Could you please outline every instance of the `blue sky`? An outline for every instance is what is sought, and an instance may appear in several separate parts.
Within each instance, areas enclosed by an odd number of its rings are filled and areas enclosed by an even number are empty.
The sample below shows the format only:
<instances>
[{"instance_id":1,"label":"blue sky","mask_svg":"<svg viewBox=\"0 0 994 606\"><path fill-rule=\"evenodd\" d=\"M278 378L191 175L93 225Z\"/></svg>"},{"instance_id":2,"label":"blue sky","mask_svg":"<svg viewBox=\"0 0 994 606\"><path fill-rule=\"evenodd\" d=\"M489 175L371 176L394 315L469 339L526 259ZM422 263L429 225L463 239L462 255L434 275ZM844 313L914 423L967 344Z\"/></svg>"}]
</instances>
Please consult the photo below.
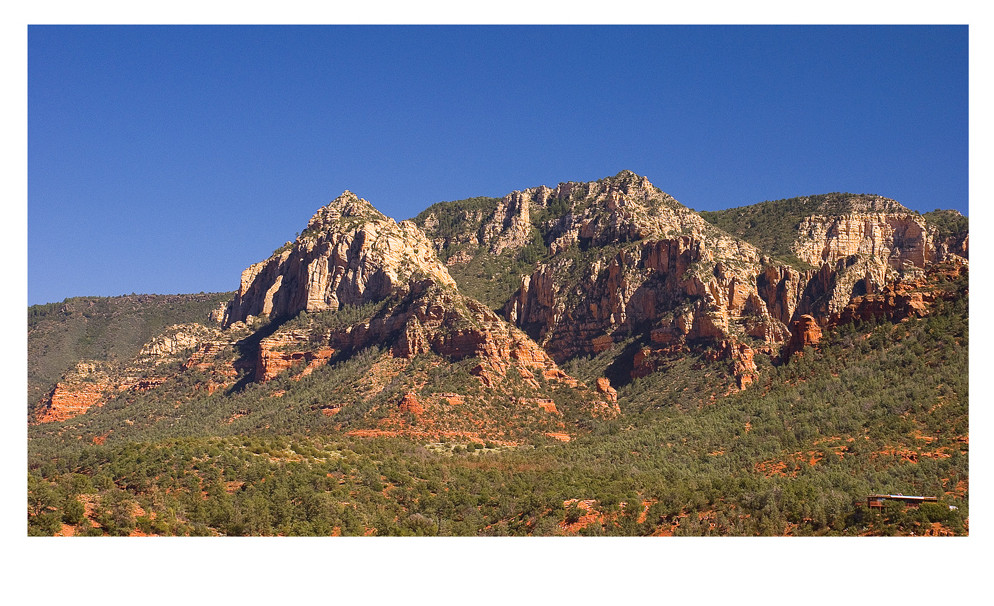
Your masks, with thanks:
<instances>
[{"instance_id":1,"label":"blue sky","mask_svg":"<svg viewBox=\"0 0 994 606\"><path fill-rule=\"evenodd\" d=\"M595 180L630 168L693 209L710 210L793 196L840 191L882 194L921 212L950 207L968 213L968 33L966 27L701 26L225 27L34 26L28 29L28 304L58 301L70 296L235 290L242 269L262 259L304 227L312 212L348 188L398 220L412 217L431 203L573 180Z\"/></svg>"}]
</instances>

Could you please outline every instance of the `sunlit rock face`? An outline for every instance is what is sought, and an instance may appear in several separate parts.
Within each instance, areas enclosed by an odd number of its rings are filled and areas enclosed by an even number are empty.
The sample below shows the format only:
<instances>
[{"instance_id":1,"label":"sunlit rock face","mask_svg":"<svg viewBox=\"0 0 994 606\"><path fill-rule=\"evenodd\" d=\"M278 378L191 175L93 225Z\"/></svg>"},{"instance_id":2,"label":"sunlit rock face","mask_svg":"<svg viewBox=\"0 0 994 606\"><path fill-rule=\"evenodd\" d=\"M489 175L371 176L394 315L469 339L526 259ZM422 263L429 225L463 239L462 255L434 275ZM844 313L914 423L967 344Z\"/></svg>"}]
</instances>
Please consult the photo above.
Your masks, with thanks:
<instances>
[{"instance_id":1,"label":"sunlit rock face","mask_svg":"<svg viewBox=\"0 0 994 606\"><path fill-rule=\"evenodd\" d=\"M427 278L454 288L455 284L422 231L410 221L395 222L352 193L347 191L317 212L300 236L264 261L252 265L242 273L240 287L227 309L222 323L226 326L258 316L283 317L302 311L336 310L345 305L356 305L381 300L391 295L406 292L411 281Z\"/></svg>"}]
</instances>

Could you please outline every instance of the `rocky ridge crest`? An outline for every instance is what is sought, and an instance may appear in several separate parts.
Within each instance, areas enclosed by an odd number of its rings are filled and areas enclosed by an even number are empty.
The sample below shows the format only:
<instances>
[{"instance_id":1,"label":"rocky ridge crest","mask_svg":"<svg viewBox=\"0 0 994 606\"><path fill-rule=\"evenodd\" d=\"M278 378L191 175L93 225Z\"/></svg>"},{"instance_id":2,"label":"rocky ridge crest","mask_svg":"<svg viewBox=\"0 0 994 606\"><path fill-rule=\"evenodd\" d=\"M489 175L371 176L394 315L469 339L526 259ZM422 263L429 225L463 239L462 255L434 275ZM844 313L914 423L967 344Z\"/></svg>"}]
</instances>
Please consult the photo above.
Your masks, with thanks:
<instances>
[{"instance_id":1,"label":"rocky ridge crest","mask_svg":"<svg viewBox=\"0 0 994 606\"><path fill-rule=\"evenodd\" d=\"M378 301L405 290L413 277L424 277L455 289L455 283L420 229L408 220L397 223L351 192L347 191L313 215L304 232L293 242L289 242L269 258L246 269L242 274L239 288L224 314L223 325L228 326L257 317L290 317L301 311L337 310L341 307Z\"/></svg>"},{"instance_id":2,"label":"rocky ridge crest","mask_svg":"<svg viewBox=\"0 0 994 606\"><path fill-rule=\"evenodd\" d=\"M960 234L942 239L925 219L891 199L869 195L827 194L733 209L727 213L739 213L745 237L732 236L656 188L646 178L624 170L616 176L589 183L560 183L556 188L540 187L509 193L475 224L466 216L462 234L474 234L478 245L492 244L490 251L535 245L537 232L547 253L521 279L520 287L503 305L504 316L531 335L560 363L573 357L595 355L636 334L648 335L654 347L679 347L688 342L709 342L728 352L738 349L720 345L724 342L752 343L775 349L791 339L791 326L803 315L815 316L823 326L855 297L881 292L890 282L915 278L933 264L965 255L968 236ZM758 241L788 244L771 248L773 256L748 241L751 226L764 225L771 213L801 213L793 231L775 231ZM418 216L440 253L454 242L436 228L446 209L433 207L430 216ZM776 260L784 254L794 256L797 266ZM467 260L461 255L448 257L450 265Z\"/></svg>"},{"instance_id":3,"label":"rocky ridge crest","mask_svg":"<svg viewBox=\"0 0 994 606\"><path fill-rule=\"evenodd\" d=\"M515 191L500 199L479 199L455 209L462 214L455 222L444 203L431 208L413 221L395 222L349 191L316 212L298 238L243 272L239 289L218 318L224 331L193 324L173 326L144 346L135 363L100 373L77 371L64 377L35 417L39 422L65 420L128 389L151 389L168 378L147 369L171 363L210 374L209 393L249 380L265 383L287 375L298 381L320 367L338 362L360 351L385 346L391 367L401 368L402 379L383 386L371 368L369 397L403 388L404 414L442 414L436 429L468 430L451 401L509 402L534 408L547 425L562 415L564 393L585 417L618 415L617 393L603 376L593 389L563 372L557 364L579 357L598 355L633 337L641 343L627 364L630 378L654 372L660 358L700 350L709 359L728 360L738 388L745 388L759 376L753 356L781 352L783 359L817 340L817 334L830 323L881 314L894 319L927 313L927 305L943 296L923 291L936 264L949 263L956 277L967 270L966 251L967 235L939 237L935 228L894 201L878 197L832 198L816 210L838 209L837 214L809 214L799 219L789 247L801 265L784 264L743 238L730 235L629 170L608 179ZM521 275L519 289L496 311L461 292L441 259L461 263L450 247L466 245L477 254L510 255L541 245L544 255ZM413 360L430 359L433 368L472 359L475 396L447 388L444 397L423 391L430 380ZM570 436L560 419L546 433ZM411 431L395 410L391 427ZM324 415L341 410L342 403L321 408Z\"/></svg>"},{"instance_id":4,"label":"rocky ridge crest","mask_svg":"<svg viewBox=\"0 0 994 606\"><path fill-rule=\"evenodd\" d=\"M378 402L399 389L410 395L401 410L375 405L365 413L343 415L352 431L411 433L433 437L454 431L477 436L482 426L490 435L506 439L521 432L511 422L493 423L509 403L527 419L529 430L568 435L577 431L576 416L613 416L619 413L615 392L602 385L592 389L567 375L532 339L483 304L460 293L423 232L410 221L395 222L349 191L313 215L304 233L268 258L243 272L241 286L223 312L223 332L195 324L172 326L143 347L137 359L150 369L176 361L179 373L196 370L209 394L221 388L237 389L246 382L268 383L285 376L296 382L320 367L345 361L361 351L384 351L362 380L363 399ZM112 375L93 394L80 390L77 398L97 405L129 388ZM465 362L472 386L447 386L444 365ZM65 415L41 414L40 421L61 420L85 412L85 407L63 406ZM335 401L317 407L314 414L335 415L351 404ZM441 399L423 386L440 384L447 395ZM411 414L425 418L415 431L406 418ZM384 382L384 367L400 374ZM427 368L436 368L443 378L434 380Z\"/></svg>"}]
</instances>

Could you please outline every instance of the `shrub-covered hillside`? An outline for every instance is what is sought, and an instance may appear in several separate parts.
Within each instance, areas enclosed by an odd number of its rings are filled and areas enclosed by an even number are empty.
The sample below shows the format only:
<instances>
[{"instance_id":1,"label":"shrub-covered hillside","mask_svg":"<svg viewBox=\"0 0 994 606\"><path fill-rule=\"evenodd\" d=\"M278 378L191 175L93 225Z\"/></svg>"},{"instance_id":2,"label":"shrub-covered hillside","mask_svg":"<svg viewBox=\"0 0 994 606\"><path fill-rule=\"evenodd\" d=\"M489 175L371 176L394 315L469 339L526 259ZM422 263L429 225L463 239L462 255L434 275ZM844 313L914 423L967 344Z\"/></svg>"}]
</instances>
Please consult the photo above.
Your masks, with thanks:
<instances>
[{"instance_id":1,"label":"shrub-covered hillside","mask_svg":"<svg viewBox=\"0 0 994 606\"><path fill-rule=\"evenodd\" d=\"M797 228L803 218L813 215L841 215L853 212L912 212L894 200L866 194L831 193L770 201L717 211L703 211L699 214L707 221L723 230L756 246L772 257L796 266L804 266L795 257L791 247L797 236Z\"/></svg>"},{"instance_id":2,"label":"shrub-covered hillside","mask_svg":"<svg viewBox=\"0 0 994 606\"><path fill-rule=\"evenodd\" d=\"M81 359L109 360L123 360L133 357L147 341L172 324L191 322L207 323L208 314L223 302L230 300L232 293L202 293L189 295L130 295L115 297L73 297L58 303L30 306L27 313L28 339L28 405L33 405L52 387L59 377Z\"/></svg>"},{"instance_id":3,"label":"shrub-covered hillside","mask_svg":"<svg viewBox=\"0 0 994 606\"><path fill-rule=\"evenodd\" d=\"M353 535L600 535L810 535L967 534L969 510L968 453L968 301L965 277L956 284L961 298L938 305L930 316L898 323L849 324L827 330L822 342L781 366L764 365L758 382L743 392L709 394L722 363L684 357L668 368L620 388L621 418L591 421L589 435L567 443L550 441L525 447L458 441L418 443L399 438L356 439L321 427L289 423L279 398L267 398L270 423L258 416L245 425L232 418L230 432L217 432L215 422L163 424L154 432L134 432L134 439L60 442L56 425L30 428L28 520L30 534ZM937 496L940 502L913 509L890 503L881 513L861 506L872 492ZM239 396L246 405L255 396L251 388ZM135 401L135 411L152 404Z\"/></svg>"}]
</instances>

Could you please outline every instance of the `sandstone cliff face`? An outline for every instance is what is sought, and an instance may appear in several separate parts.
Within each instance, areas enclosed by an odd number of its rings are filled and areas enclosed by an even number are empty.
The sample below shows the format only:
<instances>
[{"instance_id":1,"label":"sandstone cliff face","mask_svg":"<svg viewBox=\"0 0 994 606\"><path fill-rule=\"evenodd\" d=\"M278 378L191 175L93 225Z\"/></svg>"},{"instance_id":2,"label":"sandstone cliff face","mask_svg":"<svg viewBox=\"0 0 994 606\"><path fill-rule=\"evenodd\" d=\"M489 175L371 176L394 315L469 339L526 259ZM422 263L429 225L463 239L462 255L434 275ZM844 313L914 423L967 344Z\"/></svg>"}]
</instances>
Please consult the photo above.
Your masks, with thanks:
<instances>
[{"instance_id":1,"label":"sandstone cliff face","mask_svg":"<svg viewBox=\"0 0 994 606\"><path fill-rule=\"evenodd\" d=\"M522 286L505 308L508 318L532 333L558 359L599 352L609 347L616 340L637 332L651 329L653 341L663 344L698 339L721 339L730 334L748 335L769 342L781 341L786 333L783 323L771 314L756 285L761 267L757 258L747 255L735 260L716 258L714 250L688 235L672 239L647 241L626 248L612 257L595 260L586 274L571 282L568 277L577 267L573 259L553 260L522 280Z\"/></svg>"},{"instance_id":2,"label":"sandstone cliff face","mask_svg":"<svg viewBox=\"0 0 994 606\"><path fill-rule=\"evenodd\" d=\"M563 428L563 406L549 397L562 388L587 416L619 415L618 392L603 378L590 388L564 373L557 365L578 356L596 355L633 336L642 339L630 367L612 378L653 373L662 357L703 350L713 360L727 360L740 390L757 380L756 353L774 355L782 343L784 359L819 340L821 329L832 323L874 317L899 319L927 313L929 304L945 296L936 281L954 279L967 269L968 235L939 236L933 225L889 199L867 196L831 200L839 212L805 215L798 223L789 248L801 262L791 266L773 260L755 246L712 225L636 174L625 171L608 179L515 191L500 199L481 199L460 209L460 229L441 231L453 221L439 209L418 216L427 234L410 221L394 222L349 191L316 212L298 239L245 271L235 297L211 318L222 321L224 332L194 324L174 325L148 343L130 364L109 368L85 365L66 375L36 411L36 422L60 421L85 412L124 390L152 390L168 378L162 365L183 360L182 369L207 373L208 392L249 379L264 383L286 375L298 380L322 366L373 346L386 347L388 359L376 362L394 373L406 373L420 358L438 366L470 359L477 394L420 391L428 377L411 374L391 387L408 394L392 400L391 427L404 427L400 413L428 420L463 415L467 409L502 402L541 415L546 433L570 436ZM512 255L540 243L545 249L498 315L489 307L461 293L436 252L467 245L460 254ZM300 312L334 314L370 303L379 303L367 316L333 322L285 321ZM323 405L321 414L348 416L340 402ZM389 387L377 378L366 391L368 399ZM251 333L259 317L274 319L264 333ZM449 254L450 265L467 259Z\"/></svg>"},{"instance_id":3,"label":"sandstone cliff face","mask_svg":"<svg viewBox=\"0 0 994 606\"><path fill-rule=\"evenodd\" d=\"M33 423L44 423L64 421L85 413L93 407L100 407L119 392L128 390L145 391L158 385L161 381L154 377L137 378L129 376L109 363L90 360L79 361L74 368L65 373L50 393L46 395L34 410Z\"/></svg>"},{"instance_id":4,"label":"sandstone cliff face","mask_svg":"<svg viewBox=\"0 0 994 606\"><path fill-rule=\"evenodd\" d=\"M616 176L592 182L565 182L553 188L541 186L513 192L496 201L492 208L465 211L457 218L460 227L442 235L439 229L441 210L428 211L417 218L440 253L453 245L469 243L482 247L493 255L525 246L531 241L534 228L541 232L553 254L568 249L576 242L585 248L644 239L653 236L691 235L697 237L707 234L718 249L746 248L755 254L755 248L742 241L726 237L700 217L651 184L647 178L628 171L623 171Z\"/></svg>"},{"instance_id":5,"label":"sandstone cliff face","mask_svg":"<svg viewBox=\"0 0 994 606\"><path fill-rule=\"evenodd\" d=\"M387 346L388 357L375 362L378 369L361 390L366 401L387 389L407 388L411 395L404 406L381 412L380 429L364 429L364 421L340 412L348 408L344 401L321 406L322 414L348 419L355 431L413 431L399 412L425 416L423 423L467 429L466 408L453 408L450 402L464 397L457 393L443 399L420 389L428 378L413 369L444 361L478 360L470 371L484 393L472 399L475 412L509 398L535 415L533 402L549 400L556 416L534 421L547 429L561 428L564 421L548 392L563 389L576 393L572 399L586 415L611 416L619 413L615 391L591 389L565 374L545 351L519 329L476 300L461 294L424 234L410 222L394 223L348 192L313 217L303 235L269 259L245 270L242 286L228 308L225 320L228 330L248 334L242 345L253 342L253 316L271 317L265 338L258 339L254 355L243 355L233 366L247 368L256 382L267 382L291 372L294 380L333 360L341 361L370 348ZM481 238L494 238L494 251L518 244L514 231L523 225L515 218L528 207L520 197L511 196L497 206L508 220L498 231L479 230ZM211 355L204 347L190 364L211 368ZM290 321L282 320L301 311L309 312ZM494 420L474 420L490 427Z\"/></svg>"},{"instance_id":6,"label":"sandstone cliff face","mask_svg":"<svg viewBox=\"0 0 994 606\"><path fill-rule=\"evenodd\" d=\"M823 263L819 269L797 272L800 280L804 285L804 289L792 305L794 312L791 318L795 319L802 314L815 315L823 324L830 315L844 307L854 295L872 292L882 287L893 274L881 271L881 262L879 258L856 255L852 255L843 258L834 263ZM788 268L787 272L794 271Z\"/></svg>"},{"instance_id":7,"label":"sandstone cliff face","mask_svg":"<svg viewBox=\"0 0 994 606\"><path fill-rule=\"evenodd\" d=\"M769 312L769 302L761 296L756 280L765 267L758 249L717 229L650 184L647 179L626 171L611 179L585 184L562 184L548 196L557 207L567 209L561 216L549 218L544 225L551 258L522 279L521 286L504 308L506 317L532 335L558 360L601 352L615 341L637 332L650 330L659 343L701 339L721 339L729 335L748 335L769 342L780 342L788 333L783 321Z\"/></svg>"},{"instance_id":8,"label":"sandstone cliff face","mask_svg":"<svg viewBox=\"0 0 994 606\"><path fill-rule=\"evenodd\" d=\"M488 245L489 254L498 255L507 250L520 248L526 245L532 237L531 209L546 207L553 191L544 186L523 192L512 192L499 201L496 209L490 220L480 227L478 244Z\"/></svg>"},{"instance_id":9,"label":"sandstone cliff face","mask_svg":"<svg viewBox=\"0 0 994 606\"><path fill-rule=\"evenodd\" d=\"M886 285L895 281L920 278L929 266L949 261L965 262L968 255L968 234L964 232L942 237L938 228L921 215L911 212L896 201L878 196L834 194L826 197L826 206L836 210L832 215L821 212L801 217L789 249L799 260L819 269L804 276L808 283L798 305L801 313L814 314L822 324L847 306L852 298L880 292ZM937 211L928 216L954 216L965 225L965 219L954 211Z\"/></svg>"},{"instance_id":10,"label":"sandstone cliff face","mask_svg":"<svg viewBox=\"0 0 994 606\"><path fill-rule=\"evenodd\" d=\"M558 431L570 435L577 432L576 417L612 417L620 414L616 392L608 386L592 389L567 375L533 340L484 305L430 279L411 283L404 297L394 296L363 319L338 324L329 320L342 311L311 314L280 326L259 342L252 377L259 383L285 376L297 381L322 365L343 362L360 353L380 349L357 390L360 395L316 403L316 413L343 421L342 430L357 436L403 435L434 440L443 436L475 440L482 435L509 444L536 432ZM466 361L456 381L449 381L447 366ZM356 403L382 401L386 404L367 404L366 412L354 413ZM563 410L555 405L560 395L567 404Z\"/></svg>"},{"instance_id":11,"label":"sandstone cliff face","mask_svg":"<svg viewBox=\"0 0 994 606\"><path fill-rule=\"evenodd\" d=\"M373 343L390 343L392 355L406 360L427 352L453 360L479 356L481 363L474 373L490 387L511 371L538 386L535 377L572 382L555 364L577 356L598 354L628 336L642 334L661 352L706 340L731 361L740 389L756 378L751 342L765 344L764 352L797 338L798 321L824 326L857 297L873 297L896 279L911 277L966 246L940 239L925 220L885 197L825 195L831 214L808 214L799 222L790 249L810 270L774 262L753 245L720 230L639 176L626 170L614 177L588 183L564 183L512 192L502 199L473 199L447 209L435 206L418 217L425 233L409 222L395 223L349 192L316 213L302 236L273 257L244 271L240 290L225 312L225 326L257 316L289 316L299 311L332 310L393 297L397 302L366 321L320 336L321 348L314 348L314 335L277 334L262 342L255 365L256 380L267 381L297 364L325 363L334 352L359 350ZM480 254L501 255L534 247L539 236L546 247L545 261L535 265L503 308L504 317L521 330L513 329L483 305L460 294L437 253L445 253L450 265L465 262ZM649 369L636 365L633 375Z\"/></svg>"},{"instance_id":12,"label":"sandstone cliff face","mask_svg":"<svg viewBox=\"0 0 994 606\"><path fill-rule=\"evenodd\" d=\"M763 267L763 271L757 275L757 291L759 295L767 304L770 315L785 325L789 325L796 313L812 277L817 273L813 271L802 272L790 266L769 264Z\"/></svg>"},{"instance_id":13,"label":"sandstone cliff face","mask_svg":"<svg viewBox=\"0 0 994 606\"><path fill-rule=\"evenodd\" d=\"M35 417L42 422L64 420L101 404L127 390L151 390L178 373L198 372L196 388L212 392L252 381L264 383L285 377L296 382L328 363L348 361L356 353L379 349L369 373L341 400L315 403L314 414L333 416L361 435L404 434L436 439L440 436L518 436L545 432L576 433L576 417L618 415L617 393L608 386L596 391L568 376L532 339L483 304L461 294L424 234L410 222L395 223L349 192L315 213L303 235L267 260L245 270L239 291L224 310L223 332L195 324L174 325L145 345L135 360L108 368L99 381L67 376ZM407 391L400 405L351 411L350 404L393 398L397 389ZM445 365L464 361L458 383L445 383ZM428 383L447 388L441 395L423 388ZM272 397L283 397L288 390L279 389ZM496 246L514 245L513 237ZM256 322L268 315L269 323Z\"/></svg>"},{"instance_id":14,"label":"sandstone cliff face","mask_svg":"<svg viewBox=\"0 0 994 606\"><path fill-rule=\"evenodd\" d=\"M969 233L954 235L941 240L938 245L939 259L951 259L954 255L965 259L969 259Z\"/></svg>"},{"instance_id":15,"label":"sandstone cliff face","mask_svg":"<svg viewBox=\"0 0 994 606\"><path fill-rule=\"evenodd\" d=\"M397 223L378 212L366 201L348 191L313 215L301 237L268 259L251 266L243 272L239 289L226 310L224 326L259 316L286 317L301 311L335 310L344 305L357 305L380 300L407 289L411 279L428 278L454 288L455 284L445 267L439 261L432 245L417 226L408 221Z\"/></svg>"},{"instance_id":16,"label":"sandstone cliff face","mask_svg":"<svg viewBox=\"0 0 994 606\"><path fill-rule=\"evenodd\" d=\"M390 352L394 357L409 359L425 353L432 353L454 361L475 357L480 358L480 366L473 371L486 386L495 386L509 372L514 372L535 388L540 387L535 376L571 387L577 386L577 382L563 372L549 356L524 333L478 302L430 281L413 284L405 297L372 318L322 334L300 329L281 330L262 340L256 377L260 380L270 380L298 360L329 359L335 351L358 351L374 345L390 345Z\"/></svg>"},{"instance_id":17,"label":"sandstone cliff face","mask_svg":"<svg viewBox=\"0 0 994 606\"><path fill-rule=\"evenodd\" d=\"M822 336L822 331L817 320L812 315L803 315L791 324L791 336L782 354L785 359L791 355L795 354L803 350L805 346L817 344L820 340Z\"/></svg>"},{"instance_id":18,"label":"sandstone cliff face","mask_svg":"<svg viewBox=\"0 0 994 606\"><path fill-rule=\"evenodd\" d=\"M335 353L334 348L322 347L314 347L310 333L304 330L290 330L277 333L260 341L254 369L254 377L257 382L265 382L270 381L289 369L303 365L296 377L301 379L319 366L328 362Z\"/></svg>"},{"instance_id":19,"label":"sandstone cliff face","mask_svg":"<svg viewBox=\"0 0 994 606\"><path fill-rule=\"evenodd\" d=\"M582 249L655 238L671 238L677 236L689 236L696 240L709 241L717 257L733 255L758 258L758 251L746 242L729 237L706 222L696 213L678 203L675 199L652 185L647 178L624 170L614 177L587 183L566 183L559 186L549 196L546 205L566 209L566 213L547 218L544 225L552 254L568 249L576 241Z\"/></svg>"},{"instance_id":20,"label":"sandstone cliff face","mask_svg":"<svg viewBox=\"0 0 994 606\"><path fill-rule=\"evenodd\" d=\"M394 356L410 358L429 351L454 360L477 356L484 360L479 375L487 381L497 381L512 365L526 372L539 372L548 379L559 380L566 376L544 352L523 333L478 302L456 292L455 284L424 234L411 222L394 223L349 191L315 214L304 233L284 251L244 271L240 291L230 305L225 323L229 325L256 315L285 316L304 310L313 312L390 299L396 302L369 320L316 337L331 350L359 350L374 344L390 344ZM330 355L307 350L306 344L315 342L315 336L305 331L281 331L261 341L256 369L257 380L270 380L298 360L327 359ZM494 238L496 250L511 244L517 218L523 211L526 224L528 202L512 194L497 209L507 215L503 231L482 230L483 238Z\"/></svg>"},{"instance_id":21,"label":"sandstone cliff face","mask_svg":"<svg viewBox=\"0 0 994 606\"><path fill-rule=\"evenodd\" d=\"M858 320L865 321L873 319L880 320L901 321L914 317L921 317L927 315L936 301L955 299L956 292L943 286L968 273L968 264L961 259L956 259L929 266L922 275L908 278L899 278L885 285L879 292L856 296L841 310L830 317L829 324L839 324Z\"/></svg>"},{"instance_id":22,"label":"sandstone cliff face","mask_svg":"<svg viewBox=\"0 0 994 606\"><path fill-rule=\"evenodd\" d=\"M953 282L968 274L968 265L963 258L955 257L951 260L927 265L924 271L908 276L899 276L892 279L874 292L853 296L840 310L830 313L823 309L823 314L819 316L804 314L791 323L791 336L781 352L781 359L786 360L801 351L805 346L818 344L822 336L822 328L857 321L882 320L897 322L929 314L936 302L943 300L951 300L959 296Z\"/></svg>"},{"instance_id":23,"label":"sandstone cliff face","mask_svg":"<svg viewBox=\"0 0 994 606\"><path fill-rule=\"evenodd\" d=\"M165 371L160 367L173 363L179 364L182 370L196 366L194 359L201 361L206 357L208 361L197 368L201 370L214 370L217 365L218 353L232 343L224 343L220 331L194 323L172 325L145 344L134 359L118 362L83 360L63 375L55 387L34 407L33 422L40 423L64 421L85 413L94 406L98 407L124 392L141 392L155 389L178 371ZM226 379L221 379L218 385L233 382L236 374L233 370ZM214 384L209 389L217 389Z\"/></svg>"},{"instance_id":24,"label":"sandstone cliff face","mask_svg":"<svg viewBox=\"0 0 994 606\"><path fill-rule=\"evenodd\" d=\"M800 260L817 266L823 263L833 263L852 254L875 258L887 267L897 269L906 263L919 267L935 260L936 253L934 240L921 217L906 213L853 214L831 217L813 216L804 218L798 228L798 236L793 247L794 252Z\"/></svg>"},{"instance_id":25,"label":"sandstone cliff face","mask_svg":"<svg viewBox=\"0 0 994 606\"><path fill-rule=\"evenodd\" d=\"M529 337L480 303L457 294L433 288L409 307L400 334L393 348L395 355L410 357L430 351L454 360L476 357L481 358L481 365L474 371L487 386L495 386L500 379L513 370L535 388L539 386L535 379L536 373L550 381L576 387L577 382L560 370L553 360Z\"/></svg>"},{"instance_id":26,"label":"sandstone cliff face","mask_svg":"<svg viewBox=\"0 0 994 606\"><path fill-rule=\"evenodd\" d=\"M758 377L758 370L754 360L754 350L746 344L738 342L734 339L730 339L722 342L722 351L723 357L732 361L733 367L733 375L737 381L737 385L740 390L744 389L753 383Z\"/></svg>"},{"instance_id":27,"label":"sandstone cliff face","mask_svg":"<svg viewBox=\"0 0 994 606\"><path fill-rule=\"evenodd\" d=\"M895 280L919 276L927 266L959 256L948 249L965 252L968 236L940 239L934 227L893 200L876 196L834 194L802 200L810 208L830 209L836 214L806 215L799 221L789 247L795 256L813 269L798 269L761 255L754 246L720 231L649 184L645 178L625 172L613 178L586 184L565 184L540 196L546 206L566 209L560 216L547 219L544 225L551 258L522 279L521 286L504 307L505 315L537 340L560 362L573 356L596 354L620 339L648 329L653 343L665 346L702 339L753 338L771 345L783 343L792 335L788 327L802 315L812 315L823 325L843 310L854 297L873 295ZM521 195L527 201L533 189Z\"/></svg>"},{"instance_id":28,"label":"sandstone cliff face","mask_svg":"<svg viewBox=\"0 0 994 606\"><path fill-rule=\"evenodd\" d=\"M59 382L35 413L34 423L58 422L83 414L93 406L100 406L106 401L108 392L114 388L110 384L102 383Z\"/></svg>"},{"instance_id":29,"label":"sandstone cliff face","mask_svg":"<svg viewBox=\"0 0 994 606\"><path fill-rule=\"evenodd\" d=\"M195 323L185 323L171 326L143 346L139 354L139 359L147 360L156 365L165 363L175 360L181 355L197 348L203 343L216 340L221 337L220 331Z\"/></svg>"},{"instance_id":30,"label":"sandstone cliff face","mask_svg":"<svg viewBox=\"0 0 994 606\"><path fill-rule=\"evenodd\" d=\"M867 212L863 211L839 216L808 216L799 223L797 238L791 248L801 261L817 266L835 266L837 278L833 294L825 309L815 310L826 314L838 313L848 303L851 296L875 291L900 275L916 268L920 269L949 257L948 247L937 240L935 230L930 228L922 217L909 212ZM858 290L852 289L858 281L864 281Z\"/></svg>"},{"instance_id":31,"label":"sandstone cliff face","mask_svg":"<svg viewBox=\"0 0 994 606\"><path fill-rule=\"evenodd\" d=\"M458 204L450 208L443 205L430 208L415 219L432 241L439 254L447 257L446 265L450 266L468 262L482 250L487 255L498 255L521 248L529 243L533 235L533 213L539 213L552 202L564 186L555 190L542 186L522 191L515 191L499 199L473 199L477 202L470 209ZM459 249L459 253L451 254L452 249Z\"/></svg>"}]
</instances>

